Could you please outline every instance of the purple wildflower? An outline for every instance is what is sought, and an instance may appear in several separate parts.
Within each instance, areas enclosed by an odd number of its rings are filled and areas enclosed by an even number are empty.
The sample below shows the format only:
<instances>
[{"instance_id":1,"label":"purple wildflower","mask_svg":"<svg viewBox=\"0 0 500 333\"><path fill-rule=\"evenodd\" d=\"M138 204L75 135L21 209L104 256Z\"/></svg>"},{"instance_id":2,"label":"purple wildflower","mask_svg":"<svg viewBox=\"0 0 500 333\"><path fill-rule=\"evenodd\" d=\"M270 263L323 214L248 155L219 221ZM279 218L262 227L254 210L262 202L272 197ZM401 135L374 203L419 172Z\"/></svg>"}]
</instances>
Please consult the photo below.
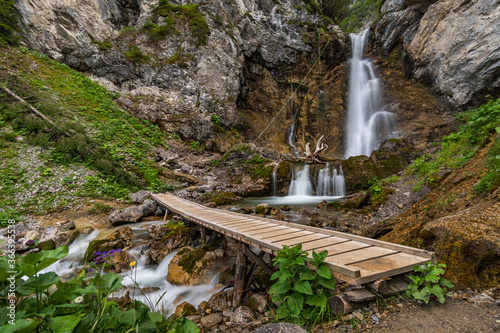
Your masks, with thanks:
<instances>
[{"instance_id":1,"label":"purple wildflower","mask_svg":"<svg viewBox=\"0 0 500 333\"><path fill-rule=\"evenodd\" d=\"M30 246L30 247L35 245L35 244L34 240L30 239L28 240L27 240L25 244L26 246Z\"/></svg>"},{"instance_id":2,"label":"purple wildflower","mask_svg":"<svg viewBox=\"0 0 500 333\"><path fill-rule=\"evenodd\" d=\"M90 296L91 300L93 298L95 298L95 294L93 292Z\"/></svg>"},{"instance_id":3,"label":"purple wildflower","mask_svg":"<svg viewBox=\"0 0 500 333\"><path fill-rule=\"evenodd\" d=\"M105 263L106 260L105 259L103 256L100 256L94 259L94 263L95 265L99 265Z\"/></svg>"},{"instance_id":4,"label":"purple wildflower","mask_svg":"<svg viewBox=\"0 0 500 333\"><path fill-rule=\"evenodd\" d=\"M102 254L102 253L98 251L99 252L97 252L93 255L98 256Z\"/></svg>"},{"instance_id":5,"label":"purple wildflower","mask_svg":"<svg viewBox=\"0 0 500 333\"><path fill-rule=\"evenodd\" d=\"M87 270L88 273L92 271L92 268L90 268L88 269Z\"/></svg>"}]
</instances>

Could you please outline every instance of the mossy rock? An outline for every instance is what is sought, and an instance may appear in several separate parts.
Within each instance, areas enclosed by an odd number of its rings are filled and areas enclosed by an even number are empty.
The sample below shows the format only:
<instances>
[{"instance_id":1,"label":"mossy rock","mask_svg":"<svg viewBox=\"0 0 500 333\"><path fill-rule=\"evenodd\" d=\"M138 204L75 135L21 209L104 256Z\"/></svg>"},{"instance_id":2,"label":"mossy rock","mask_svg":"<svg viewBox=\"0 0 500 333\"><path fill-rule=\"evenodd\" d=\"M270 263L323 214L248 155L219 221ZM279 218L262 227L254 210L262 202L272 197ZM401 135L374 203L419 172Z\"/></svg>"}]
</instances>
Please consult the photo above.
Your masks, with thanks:
<instances>
[{"instance_id":1,"label":"mossy rock","mask_svg":"<svg viewBox=\"0 0 500 333\"><path fill-rule=\"evenodd\" d=\"M230 192L221 192L217 193L213 193L208 195L205 201L209 201L214 202L218 205L230 205L242 200L243 199L234 193Z\"/></svg>"},{"instance_id":2,"label":"mossy rock","mask_svg":"<svg viewBox=\"0 0 500 333\"><path fill-rule=\"evenodd\" d=\"M180 255L183 257L178 261L178 265L182 267L184 271L190 274L192 274L196 265L196 263L202 259L205 255L207 252L207 250L200 248L196 249L192 249L185 247L178 252L178 255Z\"/></svg>"},{"instance_id":3,"label":"mossy rock","mask_svg":"<svg viewBox=\"0 0 500 333\"><path fill-rule=\"evenodd\" d=\"M117 249L123 249L126 245L124 241L120 239L118 240L100 239L102 240L94 240L90 242L85 255L85 261L88 262L95 258L94 253L99 252L104 252Z\"/></svg>"},{"instance_id":4,"label":"mossy rock","mask_svg":"<svg viewBox=\"0 0 500 333\"><path fill-rule=\"evenodd\" d=\"M53 239L49 239L44 241L39 242L38 247L41 251L46 250L51 250L55 249L55 243Z\"/></svg>"}]
</instances>

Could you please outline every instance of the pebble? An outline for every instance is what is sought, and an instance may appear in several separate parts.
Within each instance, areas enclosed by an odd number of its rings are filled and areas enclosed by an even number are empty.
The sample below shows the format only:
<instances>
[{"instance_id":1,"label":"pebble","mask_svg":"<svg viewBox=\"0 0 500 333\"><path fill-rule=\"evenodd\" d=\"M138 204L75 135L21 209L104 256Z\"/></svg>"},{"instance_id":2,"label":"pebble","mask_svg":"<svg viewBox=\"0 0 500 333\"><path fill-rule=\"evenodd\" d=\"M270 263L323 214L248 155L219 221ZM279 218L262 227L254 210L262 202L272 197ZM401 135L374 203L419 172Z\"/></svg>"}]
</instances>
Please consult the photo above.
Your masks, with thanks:
<instances>
[{"instance_id":1,"label":"pebble","mask_svg":"<svg viewBox=\"0 0 500 333\"><path fill-rule=\"evenodd\" d=\"M379 318L375 315L371 315L371 318L377 323L375 324L379 324Z\"/></svg>"}]
</instances>

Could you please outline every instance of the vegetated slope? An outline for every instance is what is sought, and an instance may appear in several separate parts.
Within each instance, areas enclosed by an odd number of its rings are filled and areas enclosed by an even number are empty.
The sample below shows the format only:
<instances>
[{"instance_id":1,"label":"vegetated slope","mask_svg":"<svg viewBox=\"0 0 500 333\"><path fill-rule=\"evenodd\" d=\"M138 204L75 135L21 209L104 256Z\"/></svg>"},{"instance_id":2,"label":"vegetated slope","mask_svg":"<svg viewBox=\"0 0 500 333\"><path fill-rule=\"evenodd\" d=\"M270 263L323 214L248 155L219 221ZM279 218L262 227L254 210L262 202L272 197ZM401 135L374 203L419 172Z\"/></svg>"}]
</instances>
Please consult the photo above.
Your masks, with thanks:
<instances>
[{"instance_id":1,"label":"vegetated slope","mask_svg":"<svg viewBox=\"0 0 500 333\"><path fill-rule=\"evenodd\" d=\"M448 136L444 137L441 150L434 156L427 155L415 161L409 172L422 176L424 181L434 188L429 194L403 214L375 226L368 231L368 235L378 237L384 240L424 248L435 251L439 261L449 264L448 278L458 286L477 287L492 286L500 284L500 136L500 99L492 100L477 109L465 112L458 116L463 125L458 131Z\"/></svg>"},{"instance_id":2,"label":"vegetated slope","mask_svg":"<svg viewBox=\"0 0 500 333\"><path fill-rule=\"evenodd\" d=\"M55 126L33 113L27 105L19 101L0 88L0 203L2 220L14 213L38 213L65 208L82 196L108 196L117 198L124 197L130 192L144 187L153 190L164 190L169 188L159 177L153 158L155 148L168 148L165 142L165 135L156 126L143 119L138 120L116 106L113 100L118 97L69 67L22 47L18 48L0 47L0 82L54 122Z\"/></svg>"}]
</instances>

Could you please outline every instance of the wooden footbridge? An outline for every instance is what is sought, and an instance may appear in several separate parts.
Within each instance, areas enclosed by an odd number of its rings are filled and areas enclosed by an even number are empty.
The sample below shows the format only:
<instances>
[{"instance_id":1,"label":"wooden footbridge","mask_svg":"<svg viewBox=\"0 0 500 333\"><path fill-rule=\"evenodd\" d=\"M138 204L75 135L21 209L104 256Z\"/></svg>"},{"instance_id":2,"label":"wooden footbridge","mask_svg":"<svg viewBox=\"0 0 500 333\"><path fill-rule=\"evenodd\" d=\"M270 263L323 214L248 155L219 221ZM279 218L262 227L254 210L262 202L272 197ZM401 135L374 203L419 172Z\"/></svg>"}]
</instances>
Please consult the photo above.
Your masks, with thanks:
<instances>
[{"instance_id":1,"label":"wooden footbridge","mask_svg":"<svg viewBox=\"0 0 500 333\"><path fill-rule=\"evenodd\" d=\"M370 282L412 271L415 265L435 260L435 254L431 252L354 235L330 230L237 213L208 207L183 199L171 194L155 194L151 197L161 206L205 228L216 231L250 246L255 247L266 253L273 255L285 245L292 247L302 243L302 249L311 255L313 250L319 253L324 250L328 251L328 256L325 261L337 279L357 285L365 284ZM273 269L262 260L262 256L258 256L245 245L241 255L247 256L271 274Z\"/></svg>"}]
</instances>

